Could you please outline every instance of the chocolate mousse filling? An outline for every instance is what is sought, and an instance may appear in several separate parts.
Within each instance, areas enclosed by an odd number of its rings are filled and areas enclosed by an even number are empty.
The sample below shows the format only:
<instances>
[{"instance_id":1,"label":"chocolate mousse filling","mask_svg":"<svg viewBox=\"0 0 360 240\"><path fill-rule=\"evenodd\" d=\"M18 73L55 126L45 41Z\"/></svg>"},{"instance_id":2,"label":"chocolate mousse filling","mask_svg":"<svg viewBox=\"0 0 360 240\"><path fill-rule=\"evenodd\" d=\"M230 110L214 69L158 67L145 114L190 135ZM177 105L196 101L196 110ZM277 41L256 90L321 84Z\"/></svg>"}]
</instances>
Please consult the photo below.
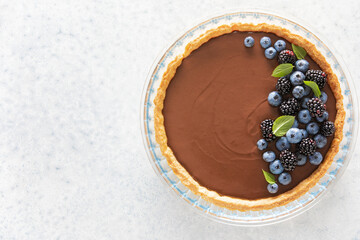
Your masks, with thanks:
<instances>
[{"instance_id":1,"label":"chocolate mousse filling","mask_svg":"<svg viewBox=\"0 0 360 240\"><path fill-rule=\"evenodd\" d=\"M262 152L257 149L256 142L262 138L259 125L263 120L268 118L275 119L281 115L278 109L269 105L267 99L268 94L275 89L277 78L271 77L271 73L278 64L276 59L272 60L265 59L264 50L259 43L261 37L266 36L270 37L273 43L280 38L274 34L266 33L233 32L212 39L205 43L185 58L167 88L163 111L165 128L168 141L168 146L172 149L177 160L199 184L220 194L250 200L275 196L285 192L293 188L309 176L318 166L311 165L308 161L304 166L299 166L291 173L292 181L288 186L279 185L279 191L275 194L270 194L266 187L268 183L265 180L261 168L269 172L269 164L262 159ZM327 93L328 99L326 103L330 121L334 121L336 115L335 98L328 85L322 90ZM245 37L251 35L255 40L255 45L251 48L246 48L243 42ZM327 144L324 148L317 150L325 156L331 144L333 137L329 137ZM313 60L307 56L311 69L320 69ZM279 154L275 146L275 142L271 142L269 149ZM286 41L287 49L291 49L291 44Z\"/></svg>"}]
</instances>

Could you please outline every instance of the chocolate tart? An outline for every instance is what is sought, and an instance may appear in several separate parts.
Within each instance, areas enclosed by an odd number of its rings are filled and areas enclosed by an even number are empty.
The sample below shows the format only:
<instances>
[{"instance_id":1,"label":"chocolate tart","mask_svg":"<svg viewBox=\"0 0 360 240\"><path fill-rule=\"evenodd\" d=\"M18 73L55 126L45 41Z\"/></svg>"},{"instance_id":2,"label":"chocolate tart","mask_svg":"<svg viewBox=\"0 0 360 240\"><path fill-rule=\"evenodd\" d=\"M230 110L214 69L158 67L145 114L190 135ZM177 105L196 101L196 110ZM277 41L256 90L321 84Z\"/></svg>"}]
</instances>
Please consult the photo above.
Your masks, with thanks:
<instances>
[{"instance_id":1,"label":"chocolate tart","mask_svg":"<svg viewBox=\"0 0 360 240\"><path fill-rule=\"evenodd\" d=\"M169 64L164 74L154 101L155 105L154 115L156 140L169 165L184 185L197 195L218 206L241 211L269 209L284 205L299 198L315 185L326 172L338 151L342 136L345 113L342 100L343 98L338 80L324 56L317 50L315 45L298 35L293 34L288 30L274 25L262 24L257 25L236 23L209 30L187 45L184 52ZM323 90L328 94L327 108L329 113L329 120L333 121L336 129L333 137L329 138L326 146L320 150L325 158L318 167L307 163L293 172L291 184L284 186L275 194L270 194L266 189L267 183L264 179L261 169L268 170L268 164L262 160L261 153L256 146L256 141L261 138L259 123L266 118L275 118L279 115L277 109L270 107L267 101L268 93L274 89L276 78L271 77L272 70L278 65L276 59L270 61L264 57L264 52L259 43L261 36L269 36L274 43L277 39L284 39L289 47L292 43L305 49L308 54L306 58L313 69L320 69L327 74L327 84ZM243 42L245 37L251 35L255 40L254 48L245 48Z\"/></svg>"}]
</instances>

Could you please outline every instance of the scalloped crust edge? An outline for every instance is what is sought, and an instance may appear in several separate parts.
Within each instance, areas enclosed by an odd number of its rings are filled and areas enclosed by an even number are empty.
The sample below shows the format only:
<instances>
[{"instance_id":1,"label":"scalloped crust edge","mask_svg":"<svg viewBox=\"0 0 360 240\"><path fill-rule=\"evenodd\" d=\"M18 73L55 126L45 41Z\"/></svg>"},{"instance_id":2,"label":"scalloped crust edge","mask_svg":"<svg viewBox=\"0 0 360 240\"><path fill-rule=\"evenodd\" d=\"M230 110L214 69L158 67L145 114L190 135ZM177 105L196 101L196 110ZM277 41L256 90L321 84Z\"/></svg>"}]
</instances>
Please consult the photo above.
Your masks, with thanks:
<instances>
[{"instance_id":1,"label":"scalloped crust edge","mask_svg":"<svg viewBox=\"0 0 360 240\"><path fill-rule=\"evenodd\" d=\"M345 116L345 111L343 105L343 99L339 82L330 65L322 54L316 49L315 45L298 35L293 34L287 29L275 25L271 25L264 23L255 25L251 24L234 23L230 25L222 25L217 28L209 30L187 45L183 54L179 55L169 64L167 69L163 75L157 94L154 100L155 107L154 111L155 129L155 134L156 140L160 146L161 152L165 156L170 167L183 184L195 194L212 203L220 207L224 207L230 210L246 211L253 210L253 211L271 209L276 207L283 206L299 198L315 186L326 173L339 149L339 145L343 137L343 128ZM211 39L234 31L270 32L295 44L304 48L308 54L320 67L328 76L328 83L336 99L336 106L337 112L334 124L336 129L332 143L329 150L326 155L323 162L309 177L305 179L292 189L278 196L254 200L250 200L222 195L199 184L186 170L177 160L171 149L167 144L167 138L162 111L167 88L177 69L185 58L192 52Z\"/></svg>"}]
</instances>

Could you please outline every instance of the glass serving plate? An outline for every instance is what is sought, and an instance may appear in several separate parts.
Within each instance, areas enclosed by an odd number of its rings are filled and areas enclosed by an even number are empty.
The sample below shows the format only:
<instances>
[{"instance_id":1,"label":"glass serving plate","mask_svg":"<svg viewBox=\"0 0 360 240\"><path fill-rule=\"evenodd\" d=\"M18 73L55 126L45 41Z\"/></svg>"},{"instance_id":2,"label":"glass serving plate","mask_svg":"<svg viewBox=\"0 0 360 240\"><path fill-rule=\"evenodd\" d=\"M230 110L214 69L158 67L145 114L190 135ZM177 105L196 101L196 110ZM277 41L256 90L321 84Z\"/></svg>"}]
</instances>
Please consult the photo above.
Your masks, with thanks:
<instances>
[{"instance_id":1,"label":"glass serving plate","mask_svg":"<svg viewBox=\"0 0 360 240\"><path fill-rule=\"evenodd\" d=\"M145 84L141 101L141 126L143 139L146 151L151 164L156 173L177 196L185 201L190 208L203 215L218 221L235 225L247 225L245 226L270 224L285 220L304 212L314 206L335 183L344 171L350 161L356 140L358 124L358 108L354 85L344 65L338 57L336 57L334 51L330 50L321 40L310 31L297 23L270 13L258 12L249 11L251 12L237 12L214 17L199 24L186 32L173 43L160 57L155 63L150 72ZM346 115L344 129L343 133L344 137L340 145L340 149L327 173L323 176L317 184L304 195L298 199L284 206L274 208L270 210L254 211L232 211L225 208L219 207L208 202L193 193L183 185L168 165L166 158L162 154L158 144L155 139L154 122L154 107L153 100L157 93L158 86L162 79L162 76L168 65L176 56L184 52L185 46L191 41L195 39L207 30L212 29L224 24L230 24L235 22L250 23L265 23L277 25L281 27L289 29L292 33L300 35L316 45L317 49L325 56L339 80L344 98L344 104Z\"/></svg>"}]
</instances>

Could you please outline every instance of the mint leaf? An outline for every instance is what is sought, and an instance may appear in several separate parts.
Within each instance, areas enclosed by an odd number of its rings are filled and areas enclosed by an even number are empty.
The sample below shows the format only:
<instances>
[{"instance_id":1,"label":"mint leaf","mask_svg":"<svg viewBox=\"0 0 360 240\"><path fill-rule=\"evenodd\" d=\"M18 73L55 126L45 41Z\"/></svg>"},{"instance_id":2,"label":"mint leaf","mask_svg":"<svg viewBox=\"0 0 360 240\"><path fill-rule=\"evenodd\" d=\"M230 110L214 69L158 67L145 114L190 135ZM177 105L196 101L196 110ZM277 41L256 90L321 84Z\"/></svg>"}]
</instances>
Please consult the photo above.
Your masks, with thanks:
<instances>
[{"instance_id":1,"label":"mint leaf","mask_svg":"<svg viewBox=\"0 0 360 240\"><path fill-rule=\"evenodd\" d=\"M305 57L307 53L305 49L299 46L292 44L292 48L298 60L299 59L303 59Z\"/></svg>"},{"instance_id":2,"label":"mint leaf","mask_svg":"<svg viewBox=\"0 0 360 240\"><path fill-rule=\"evenodd\" d=\"M272 184L276 183L276 180L274 175L262 169L262 171L264 175L266 181L270 184Z\"/></svg>"},{"instance_id":3,"label":"mint leaf","mask_svg":"<svg viewBox=\"0 0 360 240\"><path fill-rule=\"evenodd\" d=\"M321 96L321 92L316 82L312 81L304 81L304 84L310 87L313 91L315 96L318 98Z\"/></svg>"},{"instance_id":4,"label":"mint leaf","mask_svg":"<svg viewBox=\"0 0 360 240\"><path fill-rule=\"evenodd\" d=\"M274 70L272 74L273 77L282 77L287 75L291 73L294 67L291 63L284 63L286 64L281 64L277 66Z\"/></svg>"},{"instance_id":5,"label":"mint leaf","mask_svg":"<svg viewBox=\"0 0 360 240\"><path fill-rule=\"evenodd\" d=\"M278 137L280 137L286 134L287 131L293 126L295 118L295 116L284 115L277 118L274 122L272 128L273 133Z\"/></svg>"}]
</instances>

